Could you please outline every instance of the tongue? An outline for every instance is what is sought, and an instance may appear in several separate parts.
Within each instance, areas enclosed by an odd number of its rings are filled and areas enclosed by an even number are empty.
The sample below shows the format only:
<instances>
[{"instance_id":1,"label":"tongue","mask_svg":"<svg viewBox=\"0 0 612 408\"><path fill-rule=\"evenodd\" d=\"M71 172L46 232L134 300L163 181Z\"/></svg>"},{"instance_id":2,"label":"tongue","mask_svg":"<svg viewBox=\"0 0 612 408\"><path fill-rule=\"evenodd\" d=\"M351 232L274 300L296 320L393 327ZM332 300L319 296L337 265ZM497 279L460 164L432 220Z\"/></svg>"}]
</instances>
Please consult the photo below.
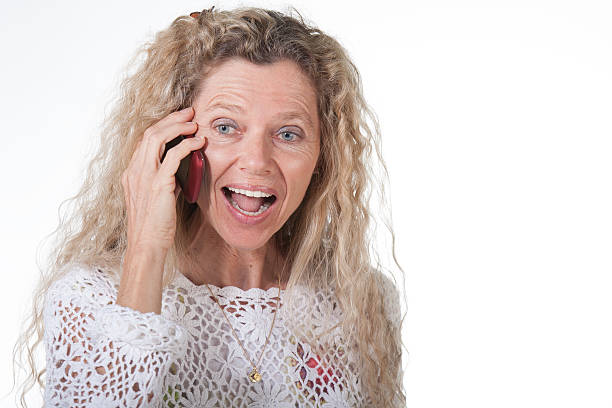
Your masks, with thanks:
<instances>
[{"instance_id":1,"label":"tongue","mask_svg":"<svg viewBox=\"0 0 612 408\"><path fill-rule=\"evenodd\" d=\"M236 202L241 209L251 212L255 212L258 211L263 202L263 197L250 197L236 192L232 192L231 195L232 199Z\"/></svg>"}]
</instances>

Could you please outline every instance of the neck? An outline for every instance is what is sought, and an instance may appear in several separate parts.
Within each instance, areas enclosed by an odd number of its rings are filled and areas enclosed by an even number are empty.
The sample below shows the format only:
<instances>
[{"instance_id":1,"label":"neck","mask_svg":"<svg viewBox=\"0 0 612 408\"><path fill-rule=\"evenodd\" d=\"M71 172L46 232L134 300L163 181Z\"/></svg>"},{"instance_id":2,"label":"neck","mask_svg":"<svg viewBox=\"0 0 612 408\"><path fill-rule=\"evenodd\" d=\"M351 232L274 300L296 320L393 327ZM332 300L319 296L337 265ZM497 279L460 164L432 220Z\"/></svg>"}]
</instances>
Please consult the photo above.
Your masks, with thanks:
<instances>
[{"instance_id":1,"label":"neck","mask_svg":"<svg viewBox=\"0 0 612 408\"><path fill-rule=\"evenodd\" d=\"M220 287L233 286L246 290L252 288L260 288L266 290L279 285L279 276L283 270L283 259L271 240L262 247L251 250L237 249L227 244L208 223L201 222L201 216L199 212L194 218L194 227L195 231L189 239L190 243L188 251L194 261L190 266L186 263L181 263L181 272L196 285L210 284ZM281 276L281 289L286 288L287 275L287 267Z\"/></svg>"}]
</instances>

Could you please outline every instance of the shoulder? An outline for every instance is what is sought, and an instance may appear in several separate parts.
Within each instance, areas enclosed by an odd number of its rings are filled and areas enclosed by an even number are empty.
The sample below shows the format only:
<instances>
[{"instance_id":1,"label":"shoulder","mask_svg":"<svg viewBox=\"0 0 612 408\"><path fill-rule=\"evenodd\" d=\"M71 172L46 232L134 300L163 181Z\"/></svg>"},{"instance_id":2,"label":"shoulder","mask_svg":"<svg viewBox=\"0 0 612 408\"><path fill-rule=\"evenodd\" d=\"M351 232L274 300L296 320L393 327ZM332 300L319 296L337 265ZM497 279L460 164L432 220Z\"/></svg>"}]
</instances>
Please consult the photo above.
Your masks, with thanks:
<instances>
[{"instance_id":1,"label":"shoulder","mask_svg":"<svg viewBox=\"0 0 612 408\"><path fill-rule=\"evenodd\" d=\"M400 293L396 285L390 277L378 270L374 270L373 273L379 288L380 293L384 301L385 313L388 319L398 326L401 319L400 300Z\"/></svg>"},{"instance_id":2,"label":"shoulder","mask_svg":"<svg viewBox=\"0 0 612 408\"><path fill-rule=\"evenodd\" d=\"M49 286L46 292L46 303L55 302L62 300L82 304L96 304L101 306L108 303L113 302L116 297L118 286L113 277L110 273L106 272L95 266L79 264L70 264L63 267L58 276Z\"/></svg>"},{"instance_id":3,"label":"shoulder","mask_svg":"<svg viewBox=\"0 0 612 408\"><path fill-rule=\"evenodd\" d=\"M70 264L65 266L60 270L55 272L56 276L49 285L44 295L43 316L45 331L45 340L48 347L68 335L73 339L83 337L87 327L94 319L94 314L104 306L113 303L116 298L116 292L111 278L98 268L80 264ZM60 344L68 344L64 342Z\"/></svg>"},{"instance_id":4,"label":"shoulder","mask_svg":"<svg viewBox=\"0 0 612 408\"><path fill-rule=\"evenodd\" d=\"M306 289L302 287L295 288L291 295L291 307L298 307L301 312L299 316L312 315L315 321L338 322L342 321L342 310L339 306L339 301L335 289L335 284L332 284L328 289ZM400 293L398 286L390 276L377 269L372 268L368 283L374 288L373 293L377 293L383 301L384 313L385 317L395 326L400 326L401 316Z\"/></svg>"}]
</instances>

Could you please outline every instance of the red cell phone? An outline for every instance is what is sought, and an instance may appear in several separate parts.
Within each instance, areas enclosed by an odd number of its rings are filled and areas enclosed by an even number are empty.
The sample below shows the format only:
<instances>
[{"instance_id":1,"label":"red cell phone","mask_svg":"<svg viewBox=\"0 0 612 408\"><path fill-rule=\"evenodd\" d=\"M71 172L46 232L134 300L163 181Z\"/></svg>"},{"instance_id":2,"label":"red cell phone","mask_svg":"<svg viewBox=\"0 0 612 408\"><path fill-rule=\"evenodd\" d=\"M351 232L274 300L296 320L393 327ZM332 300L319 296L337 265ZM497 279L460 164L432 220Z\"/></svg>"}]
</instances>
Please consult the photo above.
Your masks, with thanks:
<instances>
[{"instance_id":1,"label":"red cell phone","mask_svg":"<svg viewBox=\"0 0 612 408\"><path fill-rule=\"evenodd\" d=\"M176 174L176 178L185 198L189 203L193 203L197 200L202 182L203 181L205 161L201 150L197 150L192 152L183 159L181 161ZM180 135L166 144L164 152L161 159L163 161L168 150L180 143L184 138L194 137L195 133L191 135Z\"/></svg>"}]
</instances>

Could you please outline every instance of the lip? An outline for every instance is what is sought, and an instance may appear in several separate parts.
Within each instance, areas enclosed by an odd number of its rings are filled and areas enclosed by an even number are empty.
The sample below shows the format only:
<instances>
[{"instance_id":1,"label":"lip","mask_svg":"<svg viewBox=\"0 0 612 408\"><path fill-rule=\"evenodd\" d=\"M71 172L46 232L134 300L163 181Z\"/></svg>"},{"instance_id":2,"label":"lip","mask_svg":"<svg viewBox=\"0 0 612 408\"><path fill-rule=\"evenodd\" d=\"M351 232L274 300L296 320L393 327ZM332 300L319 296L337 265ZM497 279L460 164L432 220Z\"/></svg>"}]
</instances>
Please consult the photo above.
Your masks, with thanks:
<instances>
[{"instance_id":1,"label":"lip","mask_svg":"<svg viewBox=\"0 0 612 408\"><path fill-rule=\"evenodd\" d=\"M264 213L256 216L251 216L243 214L233 207L223 191L220 189L220 193L223 197L223 201L228 210L237 221L244 224L251 225L257 224L262 222L274 211L279 200L278 195L275 190L267 187L247 184L230 184L223 187L229 187L255 191L261 191L266 193L275 195L276 199Z\"/></svg>"}]
</instances>

